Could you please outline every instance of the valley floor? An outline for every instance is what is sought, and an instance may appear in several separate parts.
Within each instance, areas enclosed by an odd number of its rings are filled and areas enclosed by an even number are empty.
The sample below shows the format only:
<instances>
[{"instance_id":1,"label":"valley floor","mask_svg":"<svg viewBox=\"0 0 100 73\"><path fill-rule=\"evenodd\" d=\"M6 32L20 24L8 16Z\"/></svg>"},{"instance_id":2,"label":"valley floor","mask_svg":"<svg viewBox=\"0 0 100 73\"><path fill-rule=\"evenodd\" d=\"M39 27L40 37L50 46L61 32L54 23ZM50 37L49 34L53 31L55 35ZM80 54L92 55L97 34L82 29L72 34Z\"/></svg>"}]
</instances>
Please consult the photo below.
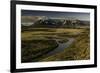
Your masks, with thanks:
<instances>
[{"instance_id":1,"label":"valley floor","mask_svg":"<svg viewBox=\"0 0 100 73\"><path fill-rule=\"evenodd\" d=\"M22 43L21 46L22 46L21 50L21 54L22 62L38 62L55 61L60 61L77 60L86 60L90 58L90 31L89 33L90 29L88 28L71 28L73 29L69 28L31 28L29 29L20 33L22 33L21 36L22 41L20 42Z\"/></svg>"}]
</instances>

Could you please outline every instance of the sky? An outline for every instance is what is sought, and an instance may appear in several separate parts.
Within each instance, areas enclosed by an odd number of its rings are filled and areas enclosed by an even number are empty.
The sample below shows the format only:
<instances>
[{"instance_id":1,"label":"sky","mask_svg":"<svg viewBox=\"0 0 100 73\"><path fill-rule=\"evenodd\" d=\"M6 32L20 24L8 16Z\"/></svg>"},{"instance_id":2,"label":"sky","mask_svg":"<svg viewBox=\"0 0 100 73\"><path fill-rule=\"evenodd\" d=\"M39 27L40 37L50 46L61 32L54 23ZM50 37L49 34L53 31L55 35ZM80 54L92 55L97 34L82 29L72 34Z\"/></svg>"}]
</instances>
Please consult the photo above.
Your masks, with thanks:
<instances>
[{"instance_id":1,"label":"sky","mask_svg":"<svg viewBox=\"0 0 100 73\"><path fill-rule=\"evenodd\" d=\"M21 10L21 15L24 16L46 16L50 18L71 18L80 20L84 20L89 21L90 19L90 13L84 13L80 12L82 13L76 12L61 12L47 11L43 11L29 10Z\"/></svg>"}]
</instances>

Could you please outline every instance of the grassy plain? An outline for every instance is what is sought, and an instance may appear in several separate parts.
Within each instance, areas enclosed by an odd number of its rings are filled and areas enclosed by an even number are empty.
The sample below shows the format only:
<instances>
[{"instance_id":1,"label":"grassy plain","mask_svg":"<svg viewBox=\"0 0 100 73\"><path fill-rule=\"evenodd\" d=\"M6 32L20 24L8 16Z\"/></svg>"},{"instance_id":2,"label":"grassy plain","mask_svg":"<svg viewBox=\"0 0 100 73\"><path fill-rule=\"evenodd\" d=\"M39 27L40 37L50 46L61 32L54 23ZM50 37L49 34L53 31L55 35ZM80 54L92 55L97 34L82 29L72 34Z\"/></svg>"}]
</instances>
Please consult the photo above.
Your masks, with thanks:
<instances>
[{"instance_id":1,"label":"grassy plain","mask_svg":"<svg viewBox=\"0 0 100 73\"><path fill-rule=\"evenodd\" d=\"M89 37L90 39L89 34L89 29L84 29L84 32L83 32L76 37L75 38L74 36L75 40L71 46L65 49L64 50L63 52L53 55L41 60L42 61L59 61L63 60L61 61L70 60L85 60L90 59L90 42Z\"/></svg>"},{"instance_id":2,"label":"grassy plain","mask_svg":"<svg viewBox=\"0 0 100 73\"><path fill-rule=\"evenodd\" d=\"M43 61L58 61L73 60L85 60L90 58L90 45L89 45L90 43L89 28L79 28L81 29L77 28L72 29L70 28L30 28L28 29L27 29L21 32L22 46L21 52L22 62L28 62ZM46 54L51 51L52 51L57 47L59 46L55 40L53 39L60 39L60 41L61 43L68 42L67 38L74 38L75 40L69 47L64 49L64 51L62 51L59 53L52 55L48 57L46 57Z\"/></svg>"}]
</instances>

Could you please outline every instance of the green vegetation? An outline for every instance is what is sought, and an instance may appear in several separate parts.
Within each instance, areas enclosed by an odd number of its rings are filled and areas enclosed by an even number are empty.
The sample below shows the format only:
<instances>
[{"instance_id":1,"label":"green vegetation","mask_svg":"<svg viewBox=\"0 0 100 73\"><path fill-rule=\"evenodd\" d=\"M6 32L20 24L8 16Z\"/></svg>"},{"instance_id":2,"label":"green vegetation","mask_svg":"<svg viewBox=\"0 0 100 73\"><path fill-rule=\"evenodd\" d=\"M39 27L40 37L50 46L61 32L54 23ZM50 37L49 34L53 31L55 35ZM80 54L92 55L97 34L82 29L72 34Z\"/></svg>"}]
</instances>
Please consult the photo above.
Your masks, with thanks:
<instances>
[{"instance_id":1,"label":"green vegetation","mask_svg":"<svg viewBox=\"0 0 100 73\"><path fill-rule=\"evenodd\" d=\"M22 42L22 62L27 62L34 61L34 59L40 56L41 56L46 53L52 50L58 46L58 44L53 40L25 40L23 41Z\"/></svg>"},{"instance_id":2,"label":"green vegetation","mask_svg":"<svg viewBox=\"0 0 100 73\"><path fill-rule=\"evenodd\" d=\"M90 58L90 42L89 38L90 40L89 33L89 28L79 28L81 29L73 28L75 29L71 28L39 28L25 27L27 28L22 29L21 36L22 42L21 40L22 44L21 46L22 46L21 52L22 62L28 62L49 61L57 61L74 60L85 60ZM59 39L58 43L64 43L68 42L68 39L66 38L74 38L75 40L70 46L66 48L62 51L60 53L56 53L52 55L48 56L46 56L46 54L56 49L59 45L56 41L55 39Z\"/></svg>"}]
</instances>

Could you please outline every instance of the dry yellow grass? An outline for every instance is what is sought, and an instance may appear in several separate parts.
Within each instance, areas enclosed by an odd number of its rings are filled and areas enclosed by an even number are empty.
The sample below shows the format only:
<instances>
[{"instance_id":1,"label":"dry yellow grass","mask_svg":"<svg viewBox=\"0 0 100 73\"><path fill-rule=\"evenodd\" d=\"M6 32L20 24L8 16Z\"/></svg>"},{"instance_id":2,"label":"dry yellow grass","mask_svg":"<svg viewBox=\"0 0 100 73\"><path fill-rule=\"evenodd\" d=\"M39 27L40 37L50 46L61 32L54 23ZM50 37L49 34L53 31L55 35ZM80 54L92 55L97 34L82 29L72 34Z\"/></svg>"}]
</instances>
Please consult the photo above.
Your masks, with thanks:
<instances>
[{"instance_id":1,"label":"dry yellow grass","mask_svg":"<svg viewBox=\"0 0 100 73\"><path fill-rule=\"evenodd\" d=\"M41 29L45 29L56 30L52 32L48 31L26 31L21 33L21 38L24 39L30 38L36 36L38 36L36 37L43 35L41 36L47 35L51 36L50 35L62 34L62 33L74 35L78 33L80 33L84 31L84 29L70 29L58 28L60 29L54 28L37 28L39 29L35 28L33 29L38 29L36 30Z\"/></svg>"}]
</instances>

